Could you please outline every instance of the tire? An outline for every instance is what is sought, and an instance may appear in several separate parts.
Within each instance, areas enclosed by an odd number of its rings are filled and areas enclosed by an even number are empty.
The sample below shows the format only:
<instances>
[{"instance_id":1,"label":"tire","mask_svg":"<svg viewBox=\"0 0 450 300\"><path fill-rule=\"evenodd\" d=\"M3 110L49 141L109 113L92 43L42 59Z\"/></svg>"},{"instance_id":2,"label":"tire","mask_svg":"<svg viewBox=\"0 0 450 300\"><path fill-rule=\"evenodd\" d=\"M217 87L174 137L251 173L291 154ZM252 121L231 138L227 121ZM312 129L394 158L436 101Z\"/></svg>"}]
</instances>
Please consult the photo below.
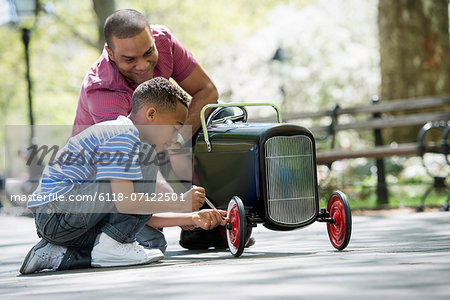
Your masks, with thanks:
<instances>
[{"instance_id":1,"label":"tire","mask_svg":"<svg viewBox=\"0 0 450 300\"><path fill-rule=\"evenodd\" d=\"M230 220L226 227L226 231L228 246L231 253L234 257L238 257L242 255L244 249L246 238L247 228L245 212L244 206L242 201L239 197L235 196L230 200L227 211L227 215Z\"/></svg>"},{"instance_id":2,"label":"tire","mask_svg":"<svg viewBox=\"0 0 450 300\"><path fill-rule=\"evenodd\" d=\"M335 223L327 223L327 227L328 235L333 246L338 250L342 250L346 248L349 242L351 237L352 225L352 219L350 206L346 196L343 192L339 191L335 191L330 197L328 203L327 210L329 213L329 217L335 219Z\"/></svg>"}]
</instances>

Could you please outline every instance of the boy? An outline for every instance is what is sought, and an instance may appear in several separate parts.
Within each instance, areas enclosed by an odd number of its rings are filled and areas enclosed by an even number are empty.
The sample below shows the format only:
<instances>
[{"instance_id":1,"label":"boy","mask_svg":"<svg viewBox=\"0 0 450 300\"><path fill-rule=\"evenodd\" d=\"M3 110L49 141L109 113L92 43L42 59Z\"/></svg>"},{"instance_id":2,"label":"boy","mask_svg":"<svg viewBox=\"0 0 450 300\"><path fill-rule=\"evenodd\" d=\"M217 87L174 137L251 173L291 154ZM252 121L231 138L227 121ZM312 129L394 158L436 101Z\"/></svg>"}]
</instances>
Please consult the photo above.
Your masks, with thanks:
<instances>
[{"instance_id":1,"label":"boy","mask_svg":"<svg viewBox=\"0 0 450 300\"><path fill-rule=\"evenodd\" d=\"M164 78L158 77L141 84L134 93L132 99L133 107L129 117L120 116L115 120L97 124L72 137L57 156L56 162L50 162L44 171L39 186L27 206L35 213L35 222L38 234L42 239L28 253L20 269L21 274L28 274L45 269L67 269L89 267L106 267L145 264L161 260L164 256L160 249L152 249L143 241L140 246L136 241L136 235L147 225L155 228L173 226L197 226L208 230L220 225L224 226L228 220L222 217L227 212L214 210L204 210L188 213L161 213L159 212L190 211L191 206L187 198L205 198L204 188L194 188L177 199L158 205L158 202L148 201L154 191L157 171L157 154L176 141L178 129L183 125L187 115L187 98L183 92ZM154 147L145 144L150 142Z\"/></svg>"}]
</instances>

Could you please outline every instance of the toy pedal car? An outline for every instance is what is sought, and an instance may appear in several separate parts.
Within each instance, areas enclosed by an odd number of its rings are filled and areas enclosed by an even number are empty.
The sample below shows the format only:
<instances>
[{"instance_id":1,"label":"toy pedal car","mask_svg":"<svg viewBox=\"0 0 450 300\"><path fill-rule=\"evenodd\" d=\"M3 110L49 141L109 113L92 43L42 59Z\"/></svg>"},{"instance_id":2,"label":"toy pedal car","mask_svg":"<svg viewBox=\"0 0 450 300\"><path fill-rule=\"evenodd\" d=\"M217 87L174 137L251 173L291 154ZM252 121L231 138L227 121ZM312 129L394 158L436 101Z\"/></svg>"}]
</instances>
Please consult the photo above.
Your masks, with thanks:
<instances>
[{"instance_id":1,"label":"toy pedal car","mask_svg":"<svg viewBox=\"0 0 450 300\"><path fill-rule=\"evenodd\" d=\"M233 256L238 257L242 254L246 240L250 237L252 228L261 222L266 227L273 230L287 231L307 226L315 221L326 222L329 237L332 244L337 250L343 250L349 244L352 224L351 211L346 195L340 191L333 192L329 199L327 208L319 209L319 204L315 144L313 134L307 129L299 125L282 123L280 112L276 106L268 103L249 104L243 103L207 104L201 111L202 130L197 137L194 147L194 172L195 180L206 189L208 198L217 208L227 210L230 221L226 228L228 245ZM276 110L278 123L247 123L247 114L246 106L271 106ZM239 114L215 119L220 114L230 107L240 108ZM216 108L206 122L205 111L210 108Z\"/></svg>"}]
</instances>

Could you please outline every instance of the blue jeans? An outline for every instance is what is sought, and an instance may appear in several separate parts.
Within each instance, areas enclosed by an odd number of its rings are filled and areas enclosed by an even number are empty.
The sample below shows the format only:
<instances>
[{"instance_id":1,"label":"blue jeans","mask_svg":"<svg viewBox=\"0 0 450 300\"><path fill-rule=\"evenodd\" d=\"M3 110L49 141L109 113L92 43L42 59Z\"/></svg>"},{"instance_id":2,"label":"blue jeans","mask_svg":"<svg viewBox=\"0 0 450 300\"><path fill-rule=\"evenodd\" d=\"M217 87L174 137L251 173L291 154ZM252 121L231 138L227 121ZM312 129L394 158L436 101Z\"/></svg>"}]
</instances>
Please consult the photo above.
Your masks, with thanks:
<instances>
[{"instance_id":1,"label":"blue jeans","mask_svg":"<svg viewBox=\"0 0 450 300\"><path fill-rule=\"evenodd\" d=\"M53 201L38 207L35 211L35 222L38 235L51 243L67 247L67 251L59 268L59 270L90 267L91 259L91 252L98 234L102 231L120 243L130 243L137 240L141 245L152 248L159 248L164 251L167 243L161 231L144 225L150 220L151 215L135 215L118 213L113 202L101 201L95 201L85 204L87 205L66 201ZM93 177L78 185L65 195L66 200L71 195L90 195L111 193L110 181L104 182L95 181ZM143 179L134 183L135 192L149 193L154 191L158 166L141 164ZM147 153L151 147L141 146L141 152ZM84 205L81 211L79 205Z\"/></svg>"}]
</instances>

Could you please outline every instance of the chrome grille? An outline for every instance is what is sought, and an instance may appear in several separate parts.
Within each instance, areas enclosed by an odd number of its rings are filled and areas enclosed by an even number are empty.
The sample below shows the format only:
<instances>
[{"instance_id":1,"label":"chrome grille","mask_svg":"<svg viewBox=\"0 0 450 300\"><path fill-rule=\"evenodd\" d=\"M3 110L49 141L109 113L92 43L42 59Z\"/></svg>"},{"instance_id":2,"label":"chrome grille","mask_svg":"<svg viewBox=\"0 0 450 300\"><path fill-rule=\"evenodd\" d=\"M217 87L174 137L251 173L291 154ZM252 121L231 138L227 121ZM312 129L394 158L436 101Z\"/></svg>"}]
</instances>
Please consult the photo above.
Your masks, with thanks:
<instances>
[{"instance_id":1,"label":"chrome grille","mask_svg":"<svg viewBox=\"0 0 450 300\"><path fill-rule=\"evenodd\" d=\"M311 219L317 211L315 177L315 166L312 140L308 137L303 135L297 135L293 136L278 136L270 138L265 142L266 182L268 201L268 215L270 219L281 224L292 225L300 224Z\"/></svg>"}]
</instances>

